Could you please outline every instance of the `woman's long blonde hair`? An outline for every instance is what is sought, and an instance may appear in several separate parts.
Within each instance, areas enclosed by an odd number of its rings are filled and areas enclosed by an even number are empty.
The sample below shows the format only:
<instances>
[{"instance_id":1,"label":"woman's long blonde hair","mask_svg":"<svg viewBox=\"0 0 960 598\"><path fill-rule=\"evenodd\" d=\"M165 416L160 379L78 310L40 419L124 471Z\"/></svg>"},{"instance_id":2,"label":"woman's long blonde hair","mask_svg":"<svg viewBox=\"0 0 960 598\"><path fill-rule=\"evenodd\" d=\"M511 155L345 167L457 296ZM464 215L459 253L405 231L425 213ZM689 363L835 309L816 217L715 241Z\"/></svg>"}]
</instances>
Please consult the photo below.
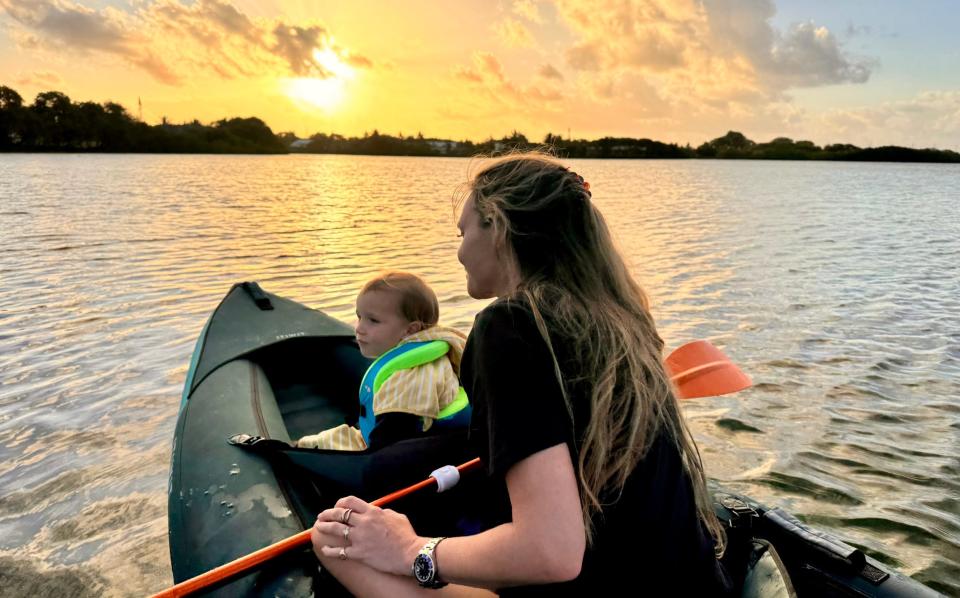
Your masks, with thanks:
<instances>
[{"instance_id":1,"label":"woman's long blonde hair","mask_svg":"<svg viewBox=\"0 0 960 598\"><path fill-rule=\"evenodd\" d=\"M726 536L713 510L698 449L685 422L663 361L663 342L656 329L645 293L632 277L581 177L540 151L506 155L484 166L464 189L458 203L471 196L483 221L493 227L498 249L514 257L519 268L521 283L514 295L528 302L539 330L552 355L557 377L572 417L573 410L568 392L574 384L589 393L591 415L580 443L577 468L584 522L589 543L593 541L593 516L602 510L604 500L617 500L629 476L660 433L665 433L677 448L692 485L699 516L714 539L718 556L723 552ZM560 367L544 317L546 312L554 338L563 339L574 359Z\"/></svg>"}]
</instances>

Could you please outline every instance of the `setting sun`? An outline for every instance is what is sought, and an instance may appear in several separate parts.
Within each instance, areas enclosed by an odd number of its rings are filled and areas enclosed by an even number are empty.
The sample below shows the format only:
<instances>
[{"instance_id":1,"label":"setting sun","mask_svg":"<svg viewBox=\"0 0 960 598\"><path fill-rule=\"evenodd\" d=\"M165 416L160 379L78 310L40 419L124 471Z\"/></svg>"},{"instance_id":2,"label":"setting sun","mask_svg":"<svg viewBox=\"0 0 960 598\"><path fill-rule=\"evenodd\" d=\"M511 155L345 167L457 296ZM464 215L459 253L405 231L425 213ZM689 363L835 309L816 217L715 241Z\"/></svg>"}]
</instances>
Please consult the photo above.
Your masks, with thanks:
<instances>
[{"instance_id":1,"label":"setting sun","mask_svg":"<svg viewBox=\"0 0 960 598\"><path fill-rule=\"evenodd\" d=\"M317 63L331 73L333 77L341 79L352 79L354 75L354 70L349 66L330 48L327 48L322 50L318 49L314 50L313 56Z\"/></svg>"},{"instance_id":2,"label":"setting sun","mask_svg":"<svg viewBox=\"0 0 960 598\"><path fill-rule=\"evenodd\" d=\"M313 50L313 57L317 64L325 70L328 77L324 78L310 77L304 78L288 79L286 85L286 93L291 99L310 106L328 111L335 109L343 100L346 94L346 82L354 78L356 72L339 57L332 48Z\"/></svg>"},{"instance_id":3,"label":"setting sun","mask_svg":"<svg viewBox=\"0 0 960 598\"><path fill-rule=\"evenodd\" d=\"M326 110L332 110L341 103L345 95L345 86L344 81L336 78L322 79L306 78L288 80L286 92L289 97L299 102Z\"/></svg>"}]
</instances>

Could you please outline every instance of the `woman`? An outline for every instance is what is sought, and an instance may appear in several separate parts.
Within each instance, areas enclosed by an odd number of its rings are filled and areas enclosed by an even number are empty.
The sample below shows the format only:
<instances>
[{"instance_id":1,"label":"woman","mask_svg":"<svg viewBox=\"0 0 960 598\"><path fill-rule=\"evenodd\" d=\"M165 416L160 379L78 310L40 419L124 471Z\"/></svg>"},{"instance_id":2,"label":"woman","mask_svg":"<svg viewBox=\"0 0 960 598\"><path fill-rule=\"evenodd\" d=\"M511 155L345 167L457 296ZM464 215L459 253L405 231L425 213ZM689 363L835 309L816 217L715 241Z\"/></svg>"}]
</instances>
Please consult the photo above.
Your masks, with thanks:
<instances>
[{"instance_id":1,"label":"woman","mask_svg":"<svg viewBox=\"0 0 960 598\"><path fill-rule=\"evenodd\" d=\"M463 239L458 256L467 273L469 295L477 299L498 298L477 316L462 359L461 380L473 405L471 438L501 498L491 509L503 523L474 536L441 539L418 537L405 517L349 496L319 515L313 534L314 549L323 564L355 595L431 594L440 583L449 583L440 594L479 596L496 589L501 595L583 595L589 592L624 592L721 595L729 588L715 555L723 551L724 535L713 513L697 449L685 425L662 361L663 342L657 334L645 295L629 274L582 177L542 154L521 154L504 157L483 168L472 180L458 225Z\"/></svg>"}]
</instances>

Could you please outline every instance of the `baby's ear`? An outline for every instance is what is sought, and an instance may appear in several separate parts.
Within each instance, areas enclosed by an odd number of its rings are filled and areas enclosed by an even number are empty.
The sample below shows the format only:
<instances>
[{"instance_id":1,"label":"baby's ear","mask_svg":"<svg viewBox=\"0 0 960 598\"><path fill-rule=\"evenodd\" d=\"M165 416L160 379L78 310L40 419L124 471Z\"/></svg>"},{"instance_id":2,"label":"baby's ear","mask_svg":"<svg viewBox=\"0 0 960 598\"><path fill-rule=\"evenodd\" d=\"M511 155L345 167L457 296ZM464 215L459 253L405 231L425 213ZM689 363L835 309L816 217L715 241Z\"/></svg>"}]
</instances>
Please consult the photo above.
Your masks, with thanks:
<instances>
[{"instance_id":1,"label":"baby's ear","mask_svg":"<svg viewBox=\"0 0 960 598\"><path fill-rule=\"evenodd\" d=\"M420 331L424 329L423 323L419 321L414 321L408 325L406 333L409 335Z\"/></svg>"}]
</instances>

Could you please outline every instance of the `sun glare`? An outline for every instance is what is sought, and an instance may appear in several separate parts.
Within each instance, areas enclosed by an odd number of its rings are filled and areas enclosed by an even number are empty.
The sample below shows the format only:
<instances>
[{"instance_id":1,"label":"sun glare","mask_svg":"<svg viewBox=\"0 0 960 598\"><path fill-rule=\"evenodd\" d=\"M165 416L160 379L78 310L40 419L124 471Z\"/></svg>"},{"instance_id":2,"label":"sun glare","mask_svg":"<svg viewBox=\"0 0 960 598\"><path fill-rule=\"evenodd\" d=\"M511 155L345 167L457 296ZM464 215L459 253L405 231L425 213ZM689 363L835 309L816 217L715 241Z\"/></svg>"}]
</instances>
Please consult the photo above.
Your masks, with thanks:
<instances>
[{"instance_id":1,"label":"sun glare","mask_svg":"<svg viewBox=\"0 0 960 598\"><path fill-rule=\"evenodd\" d=\"M299 78L288 81L287 94L294 99L314 107L326 110L332 110L341 103L345 95L345 88L344 81L336 78L321 79L309 78Z\"/></svg>"},{"instance_id":2,"label":"sun glare","mask_svg":"<svg viewBox=\"0 0 960 598\"><path fill-rule=\"evenodd\" d=\"M349 79L353 78L354 72L350 66L343 62L341 58L330 48L322 49L314 49L313 56L317 63L338 78L343 79Z\"/></svg>"},{"instance_id":3,"label":"sun glare","mask_svg":"<svg viewBox=\"0 0 960 598\"><path fill-rule=\"evenodd\" d=\"M315 62L327 72L328 78L302 78L292 79L287 82L287 95L293 99L306 104L311 107L318 108L328 111L335 109L343 100L346 94L346 82L354 77L354 69L347 64L330 47L322 50L315 48L313 55Z\"/></svg>"}]
</instances>

